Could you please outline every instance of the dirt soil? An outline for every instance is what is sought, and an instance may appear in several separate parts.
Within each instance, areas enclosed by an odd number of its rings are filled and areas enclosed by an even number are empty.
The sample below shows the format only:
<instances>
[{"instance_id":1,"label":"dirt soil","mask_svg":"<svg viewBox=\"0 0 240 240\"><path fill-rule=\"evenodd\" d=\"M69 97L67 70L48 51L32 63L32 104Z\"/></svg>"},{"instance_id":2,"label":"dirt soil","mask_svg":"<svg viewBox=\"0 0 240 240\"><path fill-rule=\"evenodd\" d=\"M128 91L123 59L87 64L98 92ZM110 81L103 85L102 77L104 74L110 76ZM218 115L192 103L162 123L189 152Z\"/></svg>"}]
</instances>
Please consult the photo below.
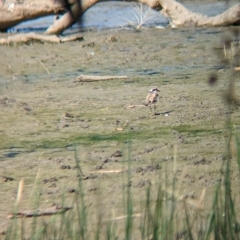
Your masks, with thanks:
<instances>
[{"instance_id":1,"label":"dirt soil","mask_svg":"<svg viewBox=\"0 0 240 240\"><path fill-rule=\"evenodd\" d=\"M134 200L134 213L138 214L146 195L146 190L149 185L154 192L161 183L166 192L170 188L173 177L177 179L178 192L174 196L179 199L188 199L193 209L198 203L202 190L206 189L204 204L205 210L211 206L214 189L222 177L221 168L225 159L228 134L226 122L227 117L231 112L237 133L240 116L238 109L229 109L222 98L234 70L223 62L223 40L227 33L230 37L229 28L199 29L161 29L152 28L139 31L116 30L99 32L84 32L84 41L61 44L33 43L26 45L0 46L0 164L1 189L0 194L0 228L2 235L11 220L6 218L9 212L13 211L17 196L19 181L24 178L23 194L19 209L24 210L33 208L37 198L42 209L53 204L61 205L64 193L66 206L71 206L78 184L78 179L82 178L84 191L86 195L86 208L91 222L96 223L96 215L100 213L105 220L124 215L122 207L122 195L127 187L131 187ZM153 115L147 106L129 108L129 106L143 104L150 88L156 86L160 89L160 97L157 107L157 114ZM117 79L95 82L78 82L77 77L82 74L103 75L127 75L128 79ZM232 181L234 196L239 197L239 177L236 161L233 161ZM218 73L218 81L212 87L207 83L211 73ZM76 154L77 153L83 175L79 174L76 169ZM233 142L232 147L234 157L236 153ZM228 51L228 57L232 59L232 52ZM130 168L130 175L128 180L128 168Z\"/></svg>"}]
</instances>

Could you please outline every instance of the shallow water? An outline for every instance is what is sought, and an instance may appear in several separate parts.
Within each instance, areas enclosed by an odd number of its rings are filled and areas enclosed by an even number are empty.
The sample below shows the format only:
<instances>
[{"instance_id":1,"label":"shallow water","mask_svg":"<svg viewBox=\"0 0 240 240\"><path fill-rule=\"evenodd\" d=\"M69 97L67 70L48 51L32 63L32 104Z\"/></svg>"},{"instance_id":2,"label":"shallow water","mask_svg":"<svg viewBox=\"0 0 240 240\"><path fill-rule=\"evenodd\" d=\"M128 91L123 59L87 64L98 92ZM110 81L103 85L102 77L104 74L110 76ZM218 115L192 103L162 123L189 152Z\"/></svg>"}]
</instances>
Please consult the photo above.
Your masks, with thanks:
<instances>
[{"instance_id":1,"label":"shallow water","mask_svg":"<svg viewBox=\"0 0 240 240\"><path fill-rule=\"evenodd\" d=\"M72 26L70 30L79 29L88 29L101 30L114 28L119 27L130 27L139 23L141 16L144 16L144 25L147 26L155 25L155 26L159 25L164 27L168 24L168 20L164 16L153 10L145 5L141 5L136 3L116 2L101 2L103 3L98 3L86 11L82 17L81 21ZM47 16L35 20L27 21L18 25L13 28L9 29L9 32L27 32L32 30L37 31L35 30L41 31L46 30L49 25L53 23L54 16Z\"/></svg>"},{"instance_id":2,"label":"shallow water","mask_svg":"<svg viewBox=\"0 0 240 240\"><path fill-rule=\"evenodd\" d=\"M123 28L137 26L141 21L141 16L145 27L154 26L166 27L169 23L168 19L158 12L152 9L147 6L132 2L102 2L96 4L85 12L80 22L72 26L69 30L73 31L77 29L89 29L100 30L118 28ZM187 8L195 12L199 12L208 16L213 16L218 14L222 12L227 9L234 4L234 2L228 3L224 2L208 3L194 3L190 2L184 4ZM34 20L26 21L14 27L9 29L9 32L18 32L41 31L45 31L49 25L53 24L54 16L47 16Z\"/></svg>"}]
</instances>

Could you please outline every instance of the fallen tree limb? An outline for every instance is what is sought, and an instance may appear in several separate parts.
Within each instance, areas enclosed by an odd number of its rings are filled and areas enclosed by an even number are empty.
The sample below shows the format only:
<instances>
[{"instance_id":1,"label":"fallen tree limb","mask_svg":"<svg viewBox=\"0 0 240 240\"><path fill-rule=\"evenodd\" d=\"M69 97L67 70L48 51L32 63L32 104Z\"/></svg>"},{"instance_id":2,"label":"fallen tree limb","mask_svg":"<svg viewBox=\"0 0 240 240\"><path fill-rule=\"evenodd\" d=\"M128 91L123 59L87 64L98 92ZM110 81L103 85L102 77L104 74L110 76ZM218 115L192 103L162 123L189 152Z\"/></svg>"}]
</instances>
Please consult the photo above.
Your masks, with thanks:
<instances>
[{"instance_id":1,"label":"fallen tree limb","mask_svg":"<svg viewBox=\"0 0 240 240\"><path fill-rule=\"evenodd\" d=\"M45 16L53 14L62 13L66 8L66 1L62 0L56 0L58 1L50 0L52 1L46 0L37 1L25 0L24 4L20 4L17 2L13 3L15 2L8 3L6 0L5 2L0 8L0 30L4 30L17 24L25 20L33 19L38 17Z\"/></svg>"},{"instance_id":2,"label":"fallen tree limb","mask_svg":"<svg viewBox=\"0 0 240 240\"><path fill-rule=\"evenodd\" d=\"M26 217L31 217L48 216L57 214L61 214L64 213L69 210L73 208L71 207L62 207L54 206L52 207L47 209L41 210L40 209L36 210L25 211L14 213L9 213L7 217L11 219L15 217L21 218Z\"/></svg>"},{"instance_id":3,"label":"fallen tree limb","mask_svg":"<svg viewBox=\"0 0 240 240\"><path fill-rule=\"evenodd\" d=\"M96 3L101 0L34 0L36 1L29 0L25 0L23 4L17 1L9 3L7 1L0 6L0 30L4 30L17 24L23 21L37 18L43 16L51 15L55 14L66 13L62 17L58 19L46 30L45 34L51 35L54 34L59 34L76 22L85 11Z\"/></svg>"},{"instance_id":4,"label":"fallen tree limb","mask_svg":"<svg viewBox=\"0 0 240 240\"><path fill-rule=\"evenodd\" d=\"M83 40L83 35L79 34L74 35L70 36L63 37L59 37L55 35L49 35L51 36L43 35L39 34L31 32L32 33L23 33L11 36L9 36L6 38L1 38L0 41L0 45L10 45L16 43L25 43L37 41L39 42L43 42L60 43L70 41Z\"/></svg>"},{"instance_id":5,"label":"fallen tree limb","mask_svg":"<svg viewBox=\"0 0 240 240\"><path fill-rule=\"evenodd\" d=\"M108 76L102 76L86 75L79 75L81 76L77 77L77 81L73 81L76 82L88 82L101 81L106 80L121 79L126 79L129 77L125 76L116 76L112 75Z\"/></svg>"},{"instance_id":6,"label":"fallen tree limb","mask_svg":"<svg viewBox=\"0 0 240 240\"><path fill-rule=\"evenodd\" d=\"M101 0L68 0L69 5L68 10L63 16L56 21L46 30L45 34L59 34L76 22L86 10Z\"/></svg>"},{"instance_id":7,"label":"fallen tree limb","mask_svg":"<svg viewBox=\"0 0 240 240\"><path fill-rule=\"evenodd\" d=\"M167 17L173 25L177 26L196 27L201 27L210 26L208 27L228 26L234 24L239 24L240 20L240 3L238 3L233 6L229 9L222 13L216 16L210 17L203 15L204 14L195 13L191 11L186 8L181 4L178 2L174 0L157 0L160 4L162 6L162 10L161 13ZM149 0L143 0L147 2Z\"/></svg>"}]
</instances>

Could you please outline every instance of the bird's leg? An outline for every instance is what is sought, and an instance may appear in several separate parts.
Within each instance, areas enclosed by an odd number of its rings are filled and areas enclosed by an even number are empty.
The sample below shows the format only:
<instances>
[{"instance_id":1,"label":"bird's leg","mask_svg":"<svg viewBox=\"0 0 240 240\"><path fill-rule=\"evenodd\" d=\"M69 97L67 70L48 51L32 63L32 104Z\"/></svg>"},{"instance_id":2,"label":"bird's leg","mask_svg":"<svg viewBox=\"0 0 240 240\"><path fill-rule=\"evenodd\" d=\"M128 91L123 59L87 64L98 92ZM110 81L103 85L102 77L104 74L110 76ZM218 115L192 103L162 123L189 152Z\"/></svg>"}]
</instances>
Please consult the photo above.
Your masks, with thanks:
<instances>
[{"instance_id":1,"label":"bird's leg","mask_svg":"<svg viewBox=\"0 0 240 240\"><path fill-rule=\"evenodd\" d=\"M150 104L149 107L151 112L152 112L152 108Z\"/></svg>"},{"instance_id":2,"label":"bird's leg","mask_svg":"<svg viewBox=\"0 0 240 240\"><path fill-rule=\"evenodd\" d=\"M154 113L156 116L156 104L154 104Z\"/></svg>"}]
</instances>

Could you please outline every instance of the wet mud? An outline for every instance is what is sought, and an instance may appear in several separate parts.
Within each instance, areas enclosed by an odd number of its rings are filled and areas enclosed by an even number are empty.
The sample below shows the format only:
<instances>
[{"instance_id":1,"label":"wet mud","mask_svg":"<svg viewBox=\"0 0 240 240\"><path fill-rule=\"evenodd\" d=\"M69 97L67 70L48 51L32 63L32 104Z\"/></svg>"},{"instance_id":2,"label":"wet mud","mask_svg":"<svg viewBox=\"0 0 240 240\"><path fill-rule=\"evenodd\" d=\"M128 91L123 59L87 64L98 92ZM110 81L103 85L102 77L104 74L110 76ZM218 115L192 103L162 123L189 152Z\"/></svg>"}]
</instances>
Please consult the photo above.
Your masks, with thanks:
<instances>
[{"instance_id":1,"label":"wet mud","mask_svg":"<svg viewBox=\"0 0 240 240\"><path fill-rule=\"evenodd\" d=\"M238 131L239 111L226 106L223 97L234 69L224 64L223 37L230 32L228 28L176 29L162 29L150 28L138 31L116 30L84 33L84 41L60 44L34 43L26 45L0 46L1 56L0 73L0 177L1 181L0 212L1 231L5 229L8 222L7 214L12 211L17 195L19 181L24 178L24 192L19 208L30 209L34 206L34 200L39 195L41 208L54 204L61 204L63 193L66 205L71 205L74 194L78 191L78 182L81 177L86 198L86 207L90 218L101 211L104 220L112 217L111 209L115 210L115 217L123 214L121 194L130 186L135 201L134 212L139 213L148 187L155 191L161 185L171 188L172 178L176 177L179 188L179 196L198 202L202 189L206 188L207 193L204 203L206 209L211 205L213 192L221 177L221 167L226 158L226 143L228 139L228 130L226 120L230 113ZM158 86L160 98L157 107L157 114L153 115L148 107L129 108L130 105L143 105L149 89ZM82 74L95 75L127 75L128 79L121 79L92 82L78 82L77 77ZM237 192L239 179L235 160L232 173L232 190ZM209 75L215 72L218 76L218 80L213 86L208 84ZM233 156L237 155L233 143ZM81 170L77 167L76 159L78 159Z\"/></svg>"}]
</instances>

